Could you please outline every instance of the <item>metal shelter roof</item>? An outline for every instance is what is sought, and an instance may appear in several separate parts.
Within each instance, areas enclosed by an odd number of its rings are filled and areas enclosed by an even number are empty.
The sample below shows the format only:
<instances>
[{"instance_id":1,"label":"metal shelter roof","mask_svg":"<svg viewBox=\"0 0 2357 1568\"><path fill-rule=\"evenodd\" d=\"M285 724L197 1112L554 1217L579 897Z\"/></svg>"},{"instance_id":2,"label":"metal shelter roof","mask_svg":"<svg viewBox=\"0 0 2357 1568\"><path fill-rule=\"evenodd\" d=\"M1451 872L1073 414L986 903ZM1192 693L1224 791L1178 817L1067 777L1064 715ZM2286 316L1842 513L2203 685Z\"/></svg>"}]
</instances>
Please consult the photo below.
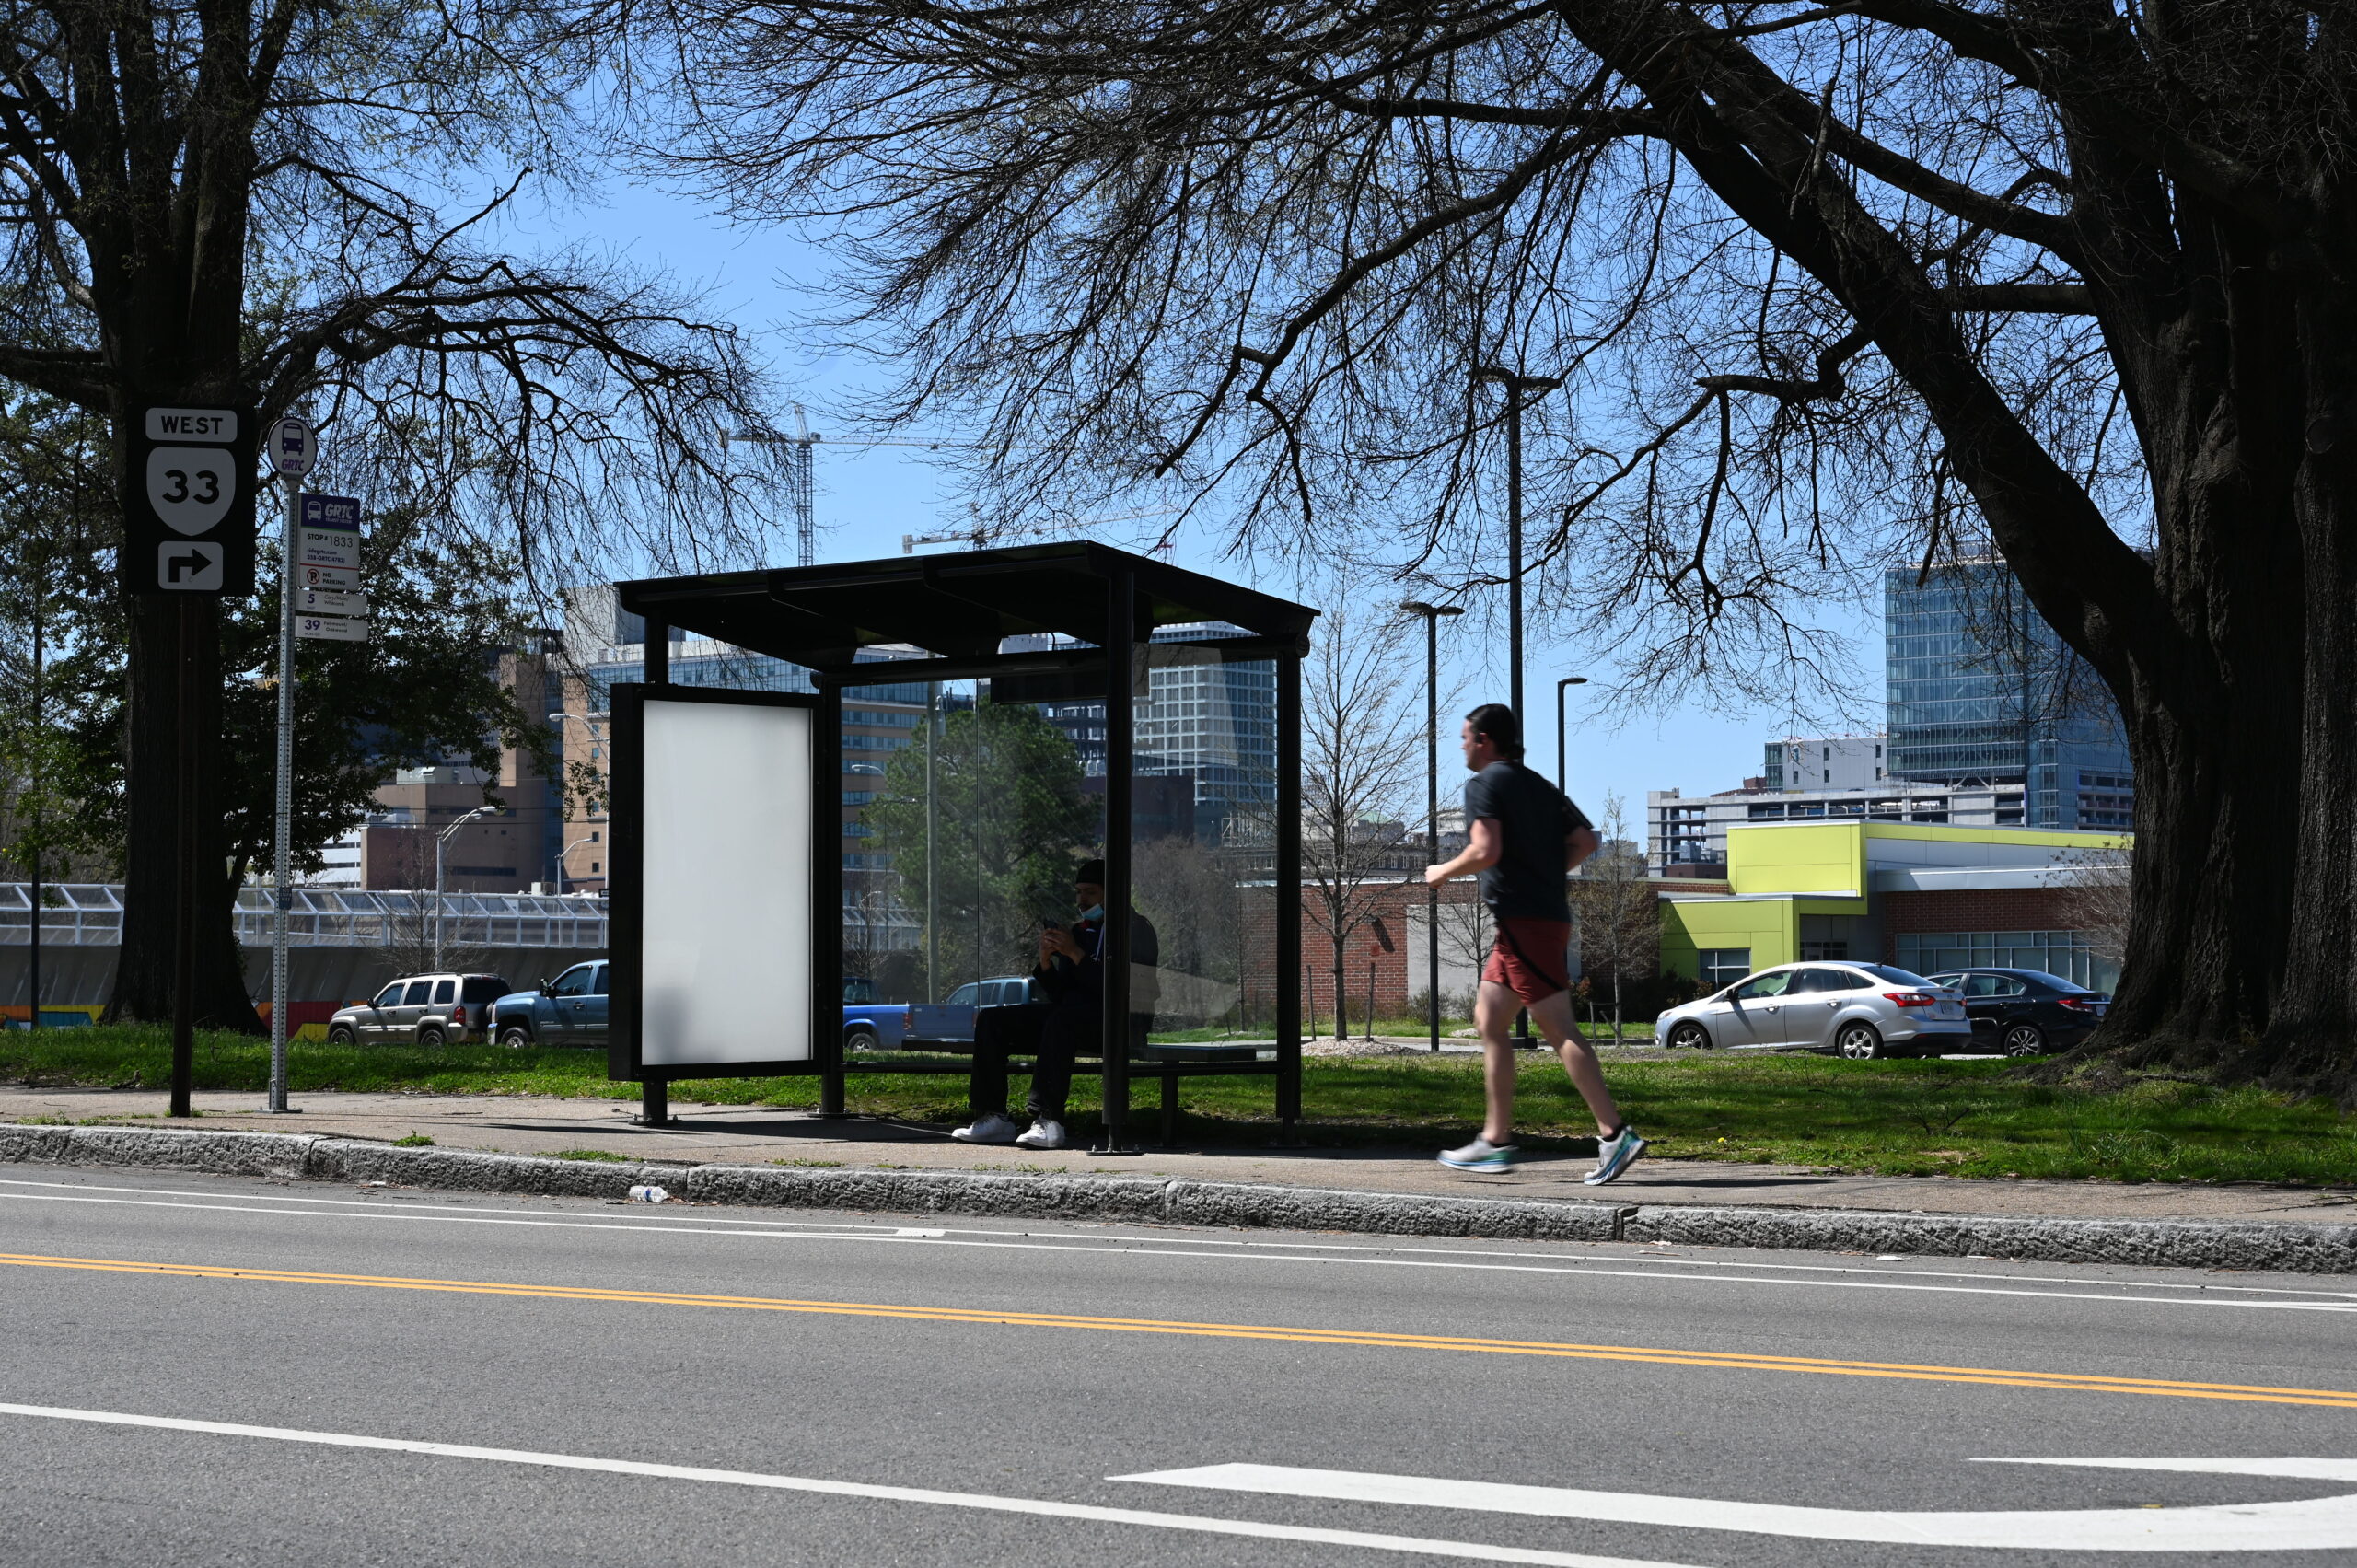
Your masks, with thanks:
<instances>
[{"instance_id":1,"label":"metal shelter roof","mask_svg":"<svg viewBox=\"0 0 2357 1568\"><path fill-rule=\"evenodd\" d=\"M1317 610L1211 576L1087 540L972 551L955 554L640 580L618 585L621 605L651 621L819 669L848 669L862 646L906 643L950 659L993 656L1005 637L1053 633L1097 644L1106 637L1112 582L1126 574L1134 587L1134 633L1143 641L1159 627L1198 621L1227 621L1260 637L1295 639L1306 636Z\"/></svg>"}]
</instances>

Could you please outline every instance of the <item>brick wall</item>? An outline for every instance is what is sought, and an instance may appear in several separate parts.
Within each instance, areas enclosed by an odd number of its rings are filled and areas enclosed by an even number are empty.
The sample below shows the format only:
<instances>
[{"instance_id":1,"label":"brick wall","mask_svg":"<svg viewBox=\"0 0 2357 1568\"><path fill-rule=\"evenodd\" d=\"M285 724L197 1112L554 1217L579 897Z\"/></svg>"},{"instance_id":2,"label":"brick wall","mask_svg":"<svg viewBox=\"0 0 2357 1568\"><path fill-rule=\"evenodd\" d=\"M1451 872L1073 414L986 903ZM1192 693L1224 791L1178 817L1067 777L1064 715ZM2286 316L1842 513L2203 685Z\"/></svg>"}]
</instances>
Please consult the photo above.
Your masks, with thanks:
<instances>
[{"instance_id":1,"label":"brick wall","mask_svg":"<svg viewBox=\"0 0 2357 1568\"><path fill-rule=\"evenodd\" d=\"M1926 891L1894 891L1882 896L1882 912L1886 933L2029 931L2073 929L2066 891L2039 888Z\"/></svg>"}]
</instances>

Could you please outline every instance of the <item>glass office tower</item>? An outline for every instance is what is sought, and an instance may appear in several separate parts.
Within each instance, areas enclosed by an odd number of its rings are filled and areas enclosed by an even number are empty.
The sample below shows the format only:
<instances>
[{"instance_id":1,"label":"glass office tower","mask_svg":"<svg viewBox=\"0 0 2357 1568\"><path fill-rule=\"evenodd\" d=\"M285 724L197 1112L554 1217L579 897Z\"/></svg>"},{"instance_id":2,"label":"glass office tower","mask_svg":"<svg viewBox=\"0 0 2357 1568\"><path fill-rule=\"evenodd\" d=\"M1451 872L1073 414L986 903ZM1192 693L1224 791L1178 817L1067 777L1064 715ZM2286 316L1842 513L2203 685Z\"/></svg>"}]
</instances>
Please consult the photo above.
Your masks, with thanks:
<instances>
[{"instance_id":1,"label":"glass office tower","mask_svg":"<svg viewBox=\"0 0 2357 1568\"><path fill-rule=\"evenodd\" d=\"M2132 773L2115 703L2099 680L2038 615L2005 563L1992 557L1939 566L1922 577L1913 568L1893 569L1885 579L1889 775L1923 782L1999 785L1998 820L2034 827L2103 830L2132 826ZM2009 800L2005 785L2020 786Z\"/></svg>"},{"instance_id":2,"label":"glass office tower","mask_svg":"<svg viewBox=\"0 0 2357 1568\"><path fill-rule=\"evenodd\" d=\"M1216 842L1237 810L1263 808L1274 801L1276 671L1274 660L1162 662L1158 656L1149 664L1148 689L1136 707L1134 752L1138 778L1166 781L1162 787L1144 790L1140 809L1158 819L1157 830ZM1042 702L1040 710L1074 741L1087 777L1102 778L1105 765L1105 705L1098 699ZM1156 645L1222 634L1243 635L1242 629L1213 624L1163 627L1153 635ZM1009 638L1005 651L1055 645L1059 638Z\"/></svg>"}]
</instances>

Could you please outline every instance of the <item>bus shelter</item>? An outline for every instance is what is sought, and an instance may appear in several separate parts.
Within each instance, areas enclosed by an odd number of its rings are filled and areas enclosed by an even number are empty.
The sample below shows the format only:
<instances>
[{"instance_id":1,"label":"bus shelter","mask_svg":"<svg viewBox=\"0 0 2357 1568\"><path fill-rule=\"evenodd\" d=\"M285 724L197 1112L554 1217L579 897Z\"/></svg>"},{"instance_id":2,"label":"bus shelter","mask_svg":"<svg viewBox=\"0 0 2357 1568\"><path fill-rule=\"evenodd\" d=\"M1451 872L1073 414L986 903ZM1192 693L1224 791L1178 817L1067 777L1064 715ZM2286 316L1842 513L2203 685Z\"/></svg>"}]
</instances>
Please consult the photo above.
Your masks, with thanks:
<instances>
[{"instance_id":1,"label":"bus shelter","mask_svg":"<svg viewBox=\"0 0 2357 1568\"><path fill-rule=\"evenodd\" d=\"M848 733L888 716L861 706L861 692L977 682L967 732L982 717L1021 718L1019 739L1044 734L1031 712L1057 715L1064 727L1047 742L1067 774L1085 752L1085 800L1063 780L1062 821L1086 823L1059 865L1103 860L1102 1082L1104 1148L1126 1149L1132 1077L1142 1072L1162 1079L1167 1142L1182 1076L1273 1075L1276 1114L1289 1134L1300 1120L1300 671L1314 610L1144 556L1082 540L871 562L641 580L618 586L621 607L645 619L645 679L610 690L610 1078L641 1083L645 1121L667 1121L668 1085L697 1076L818 1076L821 1114L842 1114L846 1072L964 1073L955 1042L914 1041L917 1051L846 1051L847 986L845 955L894 945L922 944L927 984L937 984L944 909L909 865L893 868L893 892L875 896L867 867L883 857L848 850L879 796L900 805L924 781L927 863L963 820L1048 786L1025 774L961 796L946 825L932 800L934 751L870 789L847 789L847 743L909 746L915 740ZM1216 826L1188 818L1200 781L1158 744L1139 750L1140 709L1190 711L1187 694L1250 669L1271 714L1253 769L1237 769ZM810 691L752 690L674 679L674 633L804 668ZM1011 918L1033 935L1054 908L993 908L971 916L971 981L953 995L994 1000L993 967L1013 973L1027 960L1008 934ZM1251 883L1265 899L1223 928L1237 951L1226 965L1171 954L1206 947L1190 924L1175 943L1135 912L1186 925L1201 905ZM1222 1016L1248 1020L1255 983L1274 1049L1144 1044L1155 1016L1182 1026ZM1220 840L1219 870L1189 879L1180 847L1205 831ZM894 1013L944 1034L958 1009L935 1005ZM928 701L923 746L951 743ZM1150 886L1138 886L1143 844Z\"/></svg>"}]
</instances>

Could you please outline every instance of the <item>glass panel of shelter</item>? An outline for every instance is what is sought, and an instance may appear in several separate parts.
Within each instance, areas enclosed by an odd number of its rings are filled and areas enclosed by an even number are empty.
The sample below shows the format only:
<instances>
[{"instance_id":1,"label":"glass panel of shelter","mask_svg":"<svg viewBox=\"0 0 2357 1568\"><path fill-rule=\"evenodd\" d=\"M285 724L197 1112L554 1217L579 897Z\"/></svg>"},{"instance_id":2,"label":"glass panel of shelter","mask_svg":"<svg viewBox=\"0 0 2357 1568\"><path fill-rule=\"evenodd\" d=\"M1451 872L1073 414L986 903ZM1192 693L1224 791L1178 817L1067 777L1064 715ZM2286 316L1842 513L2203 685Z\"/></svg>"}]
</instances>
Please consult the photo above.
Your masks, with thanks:
<instances>
[{"instance_id":1,"label":"glass panel of shelter","mask_svg":"<svg viewBox=\"0 0 2357 1568\"><path fill-rule=\"evenodd\" d=\"M1135 1028L1208 1046L1241 1040L1265 1040L1273 1022L1276 977L1271 971L1273 893L1276 661L1223 657L1216 642L1243 634L1237 628L1210 624L1164 627L1141 650L1129 827L1133 905L1141 923L1134 932L1131 989ZM1368 990L1384 973L1366 930L1356 933L1344 973L1351 1022L1364 1023ZM1330 962L1319 966L1313 954L1306 967L1325 970L1321 999L1329 1026L1333 1004Z\"/></svg>"},{"instance_id":2,"label":"glass panel of shelter","mask_svg":"<svg viewBox=\"0 0 2357 1568\"><path fill-rule=\"evenodd\" d=\"M944 1003L957 1014L928 1016L926 1042L957 1046L971 1039L970 1009L1032 1001L1031 979L1048 925L1071 926L1083 912L1074 896L1076 870L1102 854L1103 704L993 700L990 680L844 688L842 694L842 913L845 995L881 1005Z\"/></svg>"}]
</instances>

